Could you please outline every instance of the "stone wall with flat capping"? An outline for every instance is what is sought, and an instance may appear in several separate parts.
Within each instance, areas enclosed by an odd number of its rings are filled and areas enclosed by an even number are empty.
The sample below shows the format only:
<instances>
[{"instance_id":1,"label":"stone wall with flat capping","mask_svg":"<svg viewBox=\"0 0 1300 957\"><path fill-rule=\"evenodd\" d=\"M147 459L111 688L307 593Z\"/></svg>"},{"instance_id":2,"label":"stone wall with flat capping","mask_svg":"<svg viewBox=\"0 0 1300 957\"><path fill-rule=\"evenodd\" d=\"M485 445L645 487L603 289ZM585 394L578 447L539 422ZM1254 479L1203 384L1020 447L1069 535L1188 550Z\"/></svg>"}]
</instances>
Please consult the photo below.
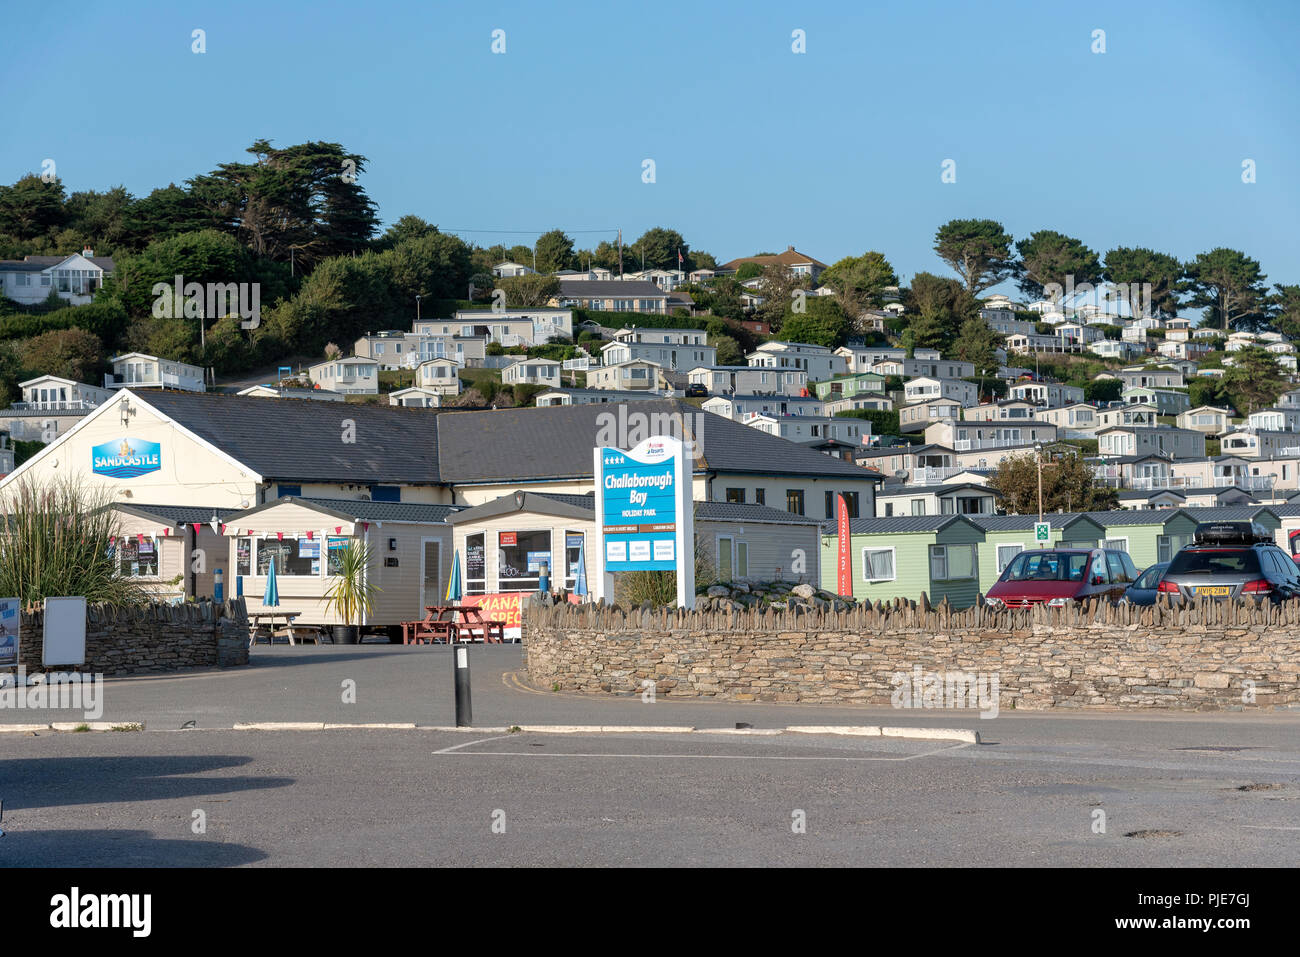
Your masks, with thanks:
<instances>
[{"instance_id":1,"label":"stone wall with flat capping","mask_svg":"<svg viewBox=\"0 0 1300 957\"><path fill-rule=\"evenodd\" d=\"M865 606L846 611L800 607L782 613L755 609L700 612L559 605L527 607L523 624L528 670L533 685L546 689L629 694L654 681L656 695L758 701L891 705L903 676L919 667L924 673L998 675L1000 709L1170 709L1207 710L1300 709L1300 601L1281 605L1203 601L1196 605L1138 607L1094 603L1057 609L1041 606L1020 610L931 608L923 595L920 603Z\"/></svg>"},{"instance_id":2,"label":"stone wall with flat capping","mask_svg":"<svg viewBox=\"0 0 1300 957\"><path fill-rule=\"evenodd\" d=\"M236 598L219 605L210 601L122 606L95 604L87 606L86 661L82 671L110 676L169 672L187 668L244 665L248 663L248 624L244 598ZM43 612L37 607L20 615L19 662L31 674L42 670Z\"/></svg>"}]
</instances>

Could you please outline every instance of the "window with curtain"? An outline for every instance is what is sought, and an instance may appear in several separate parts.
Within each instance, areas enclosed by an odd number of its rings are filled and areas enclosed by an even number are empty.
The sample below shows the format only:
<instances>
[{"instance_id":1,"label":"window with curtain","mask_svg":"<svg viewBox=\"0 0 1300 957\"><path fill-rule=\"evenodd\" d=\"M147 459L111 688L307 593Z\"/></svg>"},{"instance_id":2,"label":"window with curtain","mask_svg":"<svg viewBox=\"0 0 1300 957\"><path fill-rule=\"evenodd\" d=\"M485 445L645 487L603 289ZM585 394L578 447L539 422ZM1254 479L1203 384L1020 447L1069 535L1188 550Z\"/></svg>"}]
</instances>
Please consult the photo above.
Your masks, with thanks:
<instances>
[{"instance_id":1,"label":"window with curtain","mask_svg":"<svg viewBox=\"0 0 1300 957\"><path fill-rule=\"evenodd\" d=\"M887 548L864 548L862 552L862 572L864 580L870 582L880 582L896 580L895 562L895 550L892 546Z\"/></svg>"},{"instance_id":2,"label":"window with curtain","mask_svg":"<svg viewBox=\"0 0 1300 957\"><path fill-rule=\"evenodd\" d=\"M931 580L936 581L957 581L973 579L975 575L975 545L935 545L930 547L930 562Z\"/></svg>"}]
</instances>

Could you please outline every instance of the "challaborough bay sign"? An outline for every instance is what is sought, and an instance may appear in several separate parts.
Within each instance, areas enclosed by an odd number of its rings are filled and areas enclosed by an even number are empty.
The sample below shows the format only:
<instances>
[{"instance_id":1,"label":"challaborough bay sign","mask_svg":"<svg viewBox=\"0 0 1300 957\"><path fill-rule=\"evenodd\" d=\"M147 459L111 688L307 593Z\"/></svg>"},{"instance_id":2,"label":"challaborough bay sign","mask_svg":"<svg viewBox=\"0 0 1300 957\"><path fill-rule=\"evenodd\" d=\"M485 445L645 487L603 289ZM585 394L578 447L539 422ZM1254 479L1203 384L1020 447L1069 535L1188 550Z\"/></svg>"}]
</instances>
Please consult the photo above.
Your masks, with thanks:
<instances>
[{"instance_id":1,"label":"challaborough bay sign","mask_svg":"<svg viewBox=\"0 0 1300 957\"><path fill-rule=\"evenodd\" d=\"M94 473L115 478L134 478L160 469L161 453L160 444L131 438L119 440L92 447L92 469Z\"/></svg>"}]
</instances>

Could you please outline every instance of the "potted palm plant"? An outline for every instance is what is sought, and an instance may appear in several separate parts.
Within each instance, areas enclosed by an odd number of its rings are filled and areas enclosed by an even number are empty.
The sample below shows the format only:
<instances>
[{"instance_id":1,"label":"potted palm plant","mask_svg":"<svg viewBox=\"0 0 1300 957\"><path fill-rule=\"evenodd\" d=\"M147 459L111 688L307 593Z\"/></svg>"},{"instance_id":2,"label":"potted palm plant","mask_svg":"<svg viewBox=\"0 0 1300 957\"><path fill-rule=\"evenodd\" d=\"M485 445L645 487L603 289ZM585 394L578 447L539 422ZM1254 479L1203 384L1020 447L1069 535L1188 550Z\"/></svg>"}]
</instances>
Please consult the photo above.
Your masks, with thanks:
<instances>
[{"instance_id":1,"label":"potted palm plant","mask_svg":"<svg viewBox=\"0 0 1300 957\"><path fill-rule=\"evenodd\" d=\"M339 551L332 583L326 593L326 607L343 620L344 624L333 626L332 633L334 643L354 644L358 642L361 619L373 611L374 597L381 589L369 582L367 571L373 552L367 543L354 541Z\"/></svg>"}]
</instances>

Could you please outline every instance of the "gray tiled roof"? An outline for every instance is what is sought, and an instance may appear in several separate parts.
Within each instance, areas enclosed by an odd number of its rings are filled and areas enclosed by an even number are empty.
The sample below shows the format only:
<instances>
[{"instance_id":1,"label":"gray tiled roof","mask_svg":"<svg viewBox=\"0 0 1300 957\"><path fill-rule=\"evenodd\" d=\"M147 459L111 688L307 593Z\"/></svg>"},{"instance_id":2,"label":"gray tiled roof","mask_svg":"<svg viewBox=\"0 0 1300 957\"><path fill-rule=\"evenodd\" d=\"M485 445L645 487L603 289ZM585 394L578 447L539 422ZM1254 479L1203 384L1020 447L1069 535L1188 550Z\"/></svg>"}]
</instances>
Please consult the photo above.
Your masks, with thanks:
<instances>
[{"instance_id":1,"label":"gray tiled roof","mask_svg":"<svg viewBox=\"0 0 1300 957\"><path fill-rule=\"evenodd\" d=\"M174 525L207 524L215 514L219 521L225 521L227 516L240 514L241 510L224 507L207 507L122 503L113 504L113 508L129 513L149 517L154 517Z\"/></svg>"},{"instance_id":2,"label":"gray tiled roof","mask_svg":"<svg viewBox=\"0 0 1300 957\"><path fill-rule=\"evenodd\" d=\"M942 529L954 522L962 520L971 520L975 516L943 515L932 516L898 516L882 518L859 518L850 520L850 534L900 534L934 532ZM821 526L823 534L835 534L837 524L834 519L822 521Z\"/></svg>"},{"instance_id":3,"label":"gray tiled roof","mask_svg":"<svg viewBox=\"0 0 1300 957\"><path fill-rule=\"evenodd\" d=\"M459 483L520 481L543 478L588 478L592 476L592 452L599 431L598 416L610 414L610 406L586 405L450 413L439 416L440 473L444 482ZM659 400L637 404L637 413L702 415L700 437L704 471L807 475L874 480L878 478L855 464L824 455L681 401Z\"/></svg>"},{"instance_id":4,"label":"gray tiled roof","mask_svg":"<svg viewBox=\"0 0 1300 957\"><path fill-rule=\"evenodd\" d=\"M560 280L559 299L605 298L667 298L669 295L653 283L645 280Z\"/></svg>"},{"instance_id":5,"label":"gray tiled roof","mask_svg":"<svg viewBox=\"0 0 1300 957\"><path fill-rule=\"evenodd\" d=\"M430 484L439 482L436 410L367 404L344 404L308 401L271 403L258 397L161 390L138 394L140 399L271 481L278 479L367 484ZM355 442L344 442L346 420L354 423ZM480 434L476 445L490 441Z\"/></svg>"},{"instance_id":6,"label":"gray tiled roof","mask_svg":"<svg viewBox=\"0 0 1300 957\"><path fill-rule=\"evenodd\" d=\"M822 520L800 515L763 505L753 504L742 504L713 501L696 503L696 520L767 523L801 525L820 525Z\"/></svg>"},{"instance_id":7,"label":"gray tiled roof","mask_svg":"<svg viewBox=\"0 0 1300 957\"><path fill-rule=\"evenodd\" d=\"M292 496L286 496L247 510L230 513L241 520L245 517L272 508L279 504L289 501L347 516L352 520L381 522L385 521L427 523L441 523L451 514L462 509L457 506L396 502L378 502L350 499L309 498Z\"/></svg>"}]
</instances>

